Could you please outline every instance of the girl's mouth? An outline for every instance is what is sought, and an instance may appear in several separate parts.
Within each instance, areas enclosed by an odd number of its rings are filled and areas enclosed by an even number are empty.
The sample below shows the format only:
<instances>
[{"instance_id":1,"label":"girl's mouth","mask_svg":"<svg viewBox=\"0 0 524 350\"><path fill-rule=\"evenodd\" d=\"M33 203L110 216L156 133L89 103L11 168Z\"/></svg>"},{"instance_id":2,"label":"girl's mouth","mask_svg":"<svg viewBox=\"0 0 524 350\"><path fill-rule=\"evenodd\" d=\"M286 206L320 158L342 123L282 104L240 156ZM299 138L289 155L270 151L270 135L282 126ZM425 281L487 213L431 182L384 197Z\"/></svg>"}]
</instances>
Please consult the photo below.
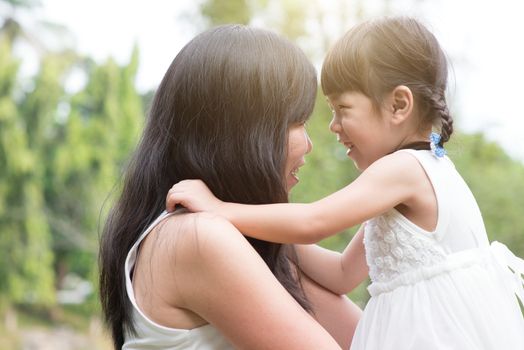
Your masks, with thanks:
<instances>
[{"instance_id":1,"label":"girl's mouth","mask_svg":"<svg viewBox=\"0 0 524 350\"><path fill-rule=\"evenodd\" d=\"M347 151L346 153L348 156L351 152L354 145L348 142L347 142L343 144L347 147Z\"/></svg>"}]
</instances>

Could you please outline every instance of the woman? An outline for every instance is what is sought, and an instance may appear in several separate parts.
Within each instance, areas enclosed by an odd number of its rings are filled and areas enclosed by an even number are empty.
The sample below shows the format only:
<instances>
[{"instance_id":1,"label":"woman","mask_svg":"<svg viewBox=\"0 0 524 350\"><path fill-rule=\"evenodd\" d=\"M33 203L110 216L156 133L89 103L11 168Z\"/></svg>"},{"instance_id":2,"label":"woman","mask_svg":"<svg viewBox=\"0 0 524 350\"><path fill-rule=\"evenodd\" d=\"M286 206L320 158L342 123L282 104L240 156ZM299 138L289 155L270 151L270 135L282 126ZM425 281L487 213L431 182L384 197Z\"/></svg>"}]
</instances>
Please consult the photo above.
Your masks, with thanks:
<instances>
[{"instance_id":1,"label":"woman","mask_svg":"<svg viewBox=\"0 0 524 350\"><path fill-rule=\"evenodd\" d=\"M155 95L143 135L126 174L122 194L111 211L103 232L100 251L100 294L105 318L112 332L115 348L134 349L331 349L348 348L361 311L346 298L331 294L300 275L294 247L246 238L230 224L221 218L179 210L172 214L163 213L165 196L171 185L184 179L201 178L221 200L249 203L287 202L289 189L299 180L295 175L312 146L303 125L312 112L317 85L314 68L297 46L272 33L239 25L228 25L209 30L199 35L184 47L171 64Z\"/></svg>"}]
</instances>

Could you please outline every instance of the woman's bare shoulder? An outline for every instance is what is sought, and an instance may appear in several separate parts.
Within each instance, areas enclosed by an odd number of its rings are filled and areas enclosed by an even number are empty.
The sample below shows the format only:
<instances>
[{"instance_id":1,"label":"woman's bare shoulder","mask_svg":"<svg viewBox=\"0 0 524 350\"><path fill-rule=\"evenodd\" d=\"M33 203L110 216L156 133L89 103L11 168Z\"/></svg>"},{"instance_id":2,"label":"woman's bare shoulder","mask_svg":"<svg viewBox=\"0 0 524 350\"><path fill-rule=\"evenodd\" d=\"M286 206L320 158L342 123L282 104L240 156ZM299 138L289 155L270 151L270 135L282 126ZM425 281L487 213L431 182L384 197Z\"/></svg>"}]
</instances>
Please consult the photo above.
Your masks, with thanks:
<instances>
[{"instance_id":1,"label":"woman's bare shoulder","mask_svg":"<svg viewBox=\"0 0 524 350\"><path fill-rule=\"evenodd\" d=\"M176 306L181 309L189 310L216 327L237 348L260 349L276 348L295 349L303 349L309 347L317 349L339 349L336 343L323 328L308 315L277 280L261 257L238 230L226 220L219 216L207 214L184 214L178 218L175 214L167 219L158 233L165 232L166 242L158 242L161 251L170 245L173 253L166 255L170 265L163 272L163 280L171 280L169 291L177 295ZM284 328L287 332L279 332ZM269 338L266 334L273 334Z\"/></svg>"},{"instance_id":2,"label":"woman's bare shoulder","mask_svg":"<svg viewBox=\"0 0 524 350\"><path fill-rule=\"evenodd\" d=\"M162 265L170 266L171 272L177 274L179 278L184 275L197 274L204 276L214 271L220 273L219 265L223 269L227 269L229 264L234 263L232 257L239 257L263 264L263 260L245 238L229 221L218 215L207 213L183 213L169 216L156 226L153 238L152 253L162 261Z\"/></svg>"},{"instance_id":3,"label":"woman's bare shoulder","mask_svg":"<svg viewBox=\"0 0 524 350\"><path fill-rule=\"evenodd\" d=\"M212 253L217 250L221 250L228 247L231 249L238 245L243 246L248 243L246 239L231 223L221 216L209 213L183 213L172 215L166 218L157 228L159 236L163 236L164 242L167 246L182 245L188 250L190 254L197 253L200 255L203 253Z\"/></svg>"}]
</instances>

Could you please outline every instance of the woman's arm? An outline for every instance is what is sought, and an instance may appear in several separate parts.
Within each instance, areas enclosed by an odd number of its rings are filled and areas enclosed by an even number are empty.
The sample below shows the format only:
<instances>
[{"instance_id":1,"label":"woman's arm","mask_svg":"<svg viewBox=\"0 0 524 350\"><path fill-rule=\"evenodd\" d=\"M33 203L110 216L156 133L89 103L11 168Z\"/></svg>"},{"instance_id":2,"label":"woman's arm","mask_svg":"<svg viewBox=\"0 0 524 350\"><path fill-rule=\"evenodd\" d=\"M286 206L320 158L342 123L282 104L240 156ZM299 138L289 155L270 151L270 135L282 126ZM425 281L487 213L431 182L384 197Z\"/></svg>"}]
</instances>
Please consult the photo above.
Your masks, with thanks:
<instances>
[{"instance_id":1,"label":"woman's arm","mask_svg":"<svg viewBox=\"0 0 524 350\"><path fill-rule=\"evenodd\" d=\"M346 296L333 293L318 284L305 275L301 275L301 282L307 297L311 304L313 309L313 315L316 321L320 323L330 334L337 342L342 349L349 349L357 325L361 317L362 310Z\"/></svg>"},{"instance_id":2,"label":"woman's arm","mask_svg":"<svg viewBox=\"0 0 524 350\"><path fill-rule=\"evenodd\" d=\"M221 218L199 215L196 220L194 233L184 233L185 237L177 239L171 268L176 286L176 293L182 302L178 307L189 309L213 325L238 349L341 349L335 341L290 295L278 281L258 254L241 234L228 222Z\"/></svg>"},{"instance_id":3,"label":"woman's arm","mask_svg":"<svg viewBox=\"0 0 524 350\"><path fill-rule=\"evenodd\" d=\"M178 183L170 190L167 200L167 209L173 209L176 204L180 204L192 211L208 211L216 213L224 217L232 223L243 233L252 237L268 241L287 243L301 243L306 244L318 242L322 239L365 221L392 208L414 196L414 182L420 180L416 177L418 173L410 170L420 167L415 158L406 153L401 152L386 156L372 164L354 181L344 188L324 198L309 204L286 203L262 205L247 205L219 201L200 180L188 180Z\"/></svg>"},{"instance_id":4,"label":"woman's arm","mask_svg":"<svg viewBox=\"0 0 524 350\"><path fill-rule=\"evenodd\" d=\"M300 269L313 280L325 288L337 294L345 294L350 292L362 282L368 275L368 267L365 258L365 250L363 241L364 233L364 226L362 226L342 253L335 252L315 245L297 245L297 250Z\"/></svg>"}]
</instances>

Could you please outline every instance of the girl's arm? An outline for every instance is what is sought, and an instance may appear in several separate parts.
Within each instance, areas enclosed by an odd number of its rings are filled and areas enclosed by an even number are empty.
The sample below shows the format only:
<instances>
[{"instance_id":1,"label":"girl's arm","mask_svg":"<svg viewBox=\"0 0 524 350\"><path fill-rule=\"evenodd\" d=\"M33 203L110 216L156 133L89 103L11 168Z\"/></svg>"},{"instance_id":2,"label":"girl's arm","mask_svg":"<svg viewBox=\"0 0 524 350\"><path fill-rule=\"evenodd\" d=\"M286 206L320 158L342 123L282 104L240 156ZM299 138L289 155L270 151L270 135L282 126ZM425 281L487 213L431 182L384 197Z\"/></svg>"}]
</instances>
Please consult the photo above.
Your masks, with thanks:
<instances>
[{"instance_id":1,"label":"girl's arm","mask_svg":"<svg viewBox=\"0 0 524 350\"><path fill-rule=\"evenodd\" d=\"M172 293L180 301L177 306L194 312L214 326L238 349L262 350L269 349L311 349L334 350L340 348L334 339L298 304L278 281L258 254L239 231L221 217L199 216L194 221L194 230L187 226L190 231L178 235L173 240L172 249L166 249L166 256L172 260L165 272L173 274L165 276L174 282ZM175 224L173 232L180 232L180 227ZM170 230L168 223L164 230Z\"/></svg>"},{"instance_id":2,"label":"girl's arm","mask_svg":"<svg viewBox=\"0 0 524 350\"><path fill-rule=\"evenodd\" d=\"M392 208L413 196L416 188L413 184L420 179L415 177L421 173L412 171L418 164L415 158L406 153L400 152L383 157L371 165L354 181L344 188L320 200L309 204L285 203L262 205L251 205L223 202L217 199L200 180L187 180L174 185L168 194L167 203L168 209L173 209L176 204L180 204L192 211L211 211L224 217L234 224L242 233L258 239L283 243L314 243L348 228L361 223Z\"/></svg>"},{"instance_id":3,"label":"girl's arm","mask_svg":"<svg viewBox=\"0 0 524 350\"><path fill-rule=\"evenodd\" d=\"M365 252L363 240L364 234L364 226L362 226L342 253L335 252L315 245L297 245L297 250L300 269L308 276L320 285L333 292L340 295L348 293L360 284L368 275L368 267L365 258Z\"/></svg>"}]
</instances>

